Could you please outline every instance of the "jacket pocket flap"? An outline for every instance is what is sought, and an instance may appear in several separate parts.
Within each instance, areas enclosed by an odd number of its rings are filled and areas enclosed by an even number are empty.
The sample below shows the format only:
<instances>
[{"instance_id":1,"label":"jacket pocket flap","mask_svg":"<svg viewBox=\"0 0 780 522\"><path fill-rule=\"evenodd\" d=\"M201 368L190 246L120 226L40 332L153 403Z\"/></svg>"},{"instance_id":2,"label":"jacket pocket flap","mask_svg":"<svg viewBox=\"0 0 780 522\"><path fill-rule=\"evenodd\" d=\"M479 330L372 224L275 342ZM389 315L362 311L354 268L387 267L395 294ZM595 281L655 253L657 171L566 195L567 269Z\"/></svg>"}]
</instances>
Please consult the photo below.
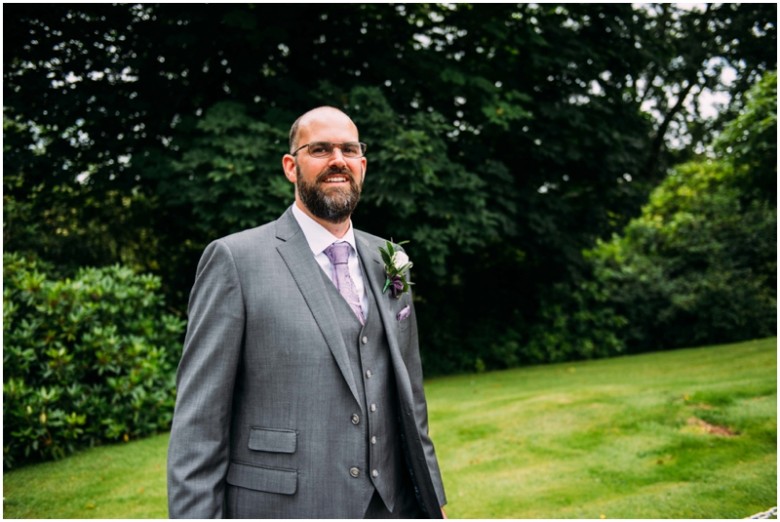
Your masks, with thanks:
<instances>
[{"instance_id":1,"label":"jacket pocket flap","mask_svg":"<svg viewBox=\"0 0 780 522\"><path fill-rule=\"evenodd\" d=\"M258 467L239 464L231 463L227 476L227 482L231 485L259 491L282 494L291 495L295 493L297 489L297 472L293 470L288 470Z\"/></svg>"},{"instance_id":2,"label":"jacket pocket flap","mask_svg":"<svg viewBox=\"0 0 780 522\"><path fill-rule=\"evenodd\" d=\"M296 451L297 437L297 432L290 430L278 430L270 429L252 428L249 436L248 447L250 450L280 453L293 453Z\"/></svg>"}]
</instances>

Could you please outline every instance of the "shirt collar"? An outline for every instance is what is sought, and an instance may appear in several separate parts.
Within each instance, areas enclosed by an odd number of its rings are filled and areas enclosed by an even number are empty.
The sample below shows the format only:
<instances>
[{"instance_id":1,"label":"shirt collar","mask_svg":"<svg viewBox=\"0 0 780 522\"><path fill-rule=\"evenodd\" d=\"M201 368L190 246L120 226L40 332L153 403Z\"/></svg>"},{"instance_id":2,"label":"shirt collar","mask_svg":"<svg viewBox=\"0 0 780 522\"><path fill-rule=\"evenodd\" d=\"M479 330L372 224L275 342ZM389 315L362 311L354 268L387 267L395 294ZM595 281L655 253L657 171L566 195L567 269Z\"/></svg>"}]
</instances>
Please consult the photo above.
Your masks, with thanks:
<instances>
[{"instance_id":1,"label":"shirt collar","mask_svg":"<svg viewBox=\"0 0 780 522\"><path fill-rule=\"evenodd\" d=\"M351 220L350 221L348 230L343 238L338 238L332 234L320 224L300 209L295 202L292 206L293 215L298 223L305 236L309 246L315 256L319 255L330 245L337 242L346 242L350 244L355 252L357 251L354 233Z\"/></svg>"}]
</instances>

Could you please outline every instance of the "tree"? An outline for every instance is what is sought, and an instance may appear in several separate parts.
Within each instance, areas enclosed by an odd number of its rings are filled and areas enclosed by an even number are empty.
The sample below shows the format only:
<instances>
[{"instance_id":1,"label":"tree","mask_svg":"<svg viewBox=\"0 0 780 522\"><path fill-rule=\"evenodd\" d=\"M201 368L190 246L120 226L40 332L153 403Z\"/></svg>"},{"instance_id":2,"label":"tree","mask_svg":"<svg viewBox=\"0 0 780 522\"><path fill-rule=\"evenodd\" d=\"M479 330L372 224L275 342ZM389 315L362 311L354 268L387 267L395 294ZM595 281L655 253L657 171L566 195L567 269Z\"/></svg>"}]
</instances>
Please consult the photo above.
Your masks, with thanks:
<instances>
[{"instance_id":1,"label":"tree","mask_svg":"<svg viewBox=\"0 0 780 522\"><path fill-rule=\"evenodd\" d=\"M621 336L625 345L633 351L650 350L742 340L771 335L776 331L776 205L773 196L765 192L767 181L776 169L776 124L777 76L771 72L746 95L747 105L742 114L727 126L716 144L722 155L718 160L697 160L675 167L661 185L654 190L640 217L631 221L620 235L599 244L587 254L593 263L595 282L603 296L601 305L627 320Z\"/></svg>"},{"instance_id":2,"label":"tree","mask_svg":"<svg viewBox=\"0 0 780 522\"><path fill-rule=\"evenodd\" d=\"M751 78L774 67L776 5L710 5L703 10L665 5L473 4L51 5L8 5L4 38L4 155L5 249L36 251L61 267L123 263L161 275L171 304L183 310L200 249L212 236L262 222L279 210L287 196L277 167L291 120L321 102L347 108L368 138L371 179L359 211L360 226L383 236L412 240L422 323L443 325L428 334L426 365L438 371L470 370L479 361L520 360L503 349L489 349L495 337L523 340L550 286L576 281L586 266L580 252L620 228L636 213L669 164L685 157L719 124L700 115L696 101L709 89L726 89L738 105ZM727 85L718 72L728 65L736 70L736 81Z\"/></svg>"},{"instance_id":3,"label":"tree","mask_svg":"<svg viewBox=\"0 0 780 522\"><path fill-rule=\"evenodd\" d=\"M629 320L625 341L632 350L652 350L742 340L772 335L776 328L776 210L764 201L741 202L741 191L731 183L735 173L728 163L710 162L693 162L674 169L671 175L653 194L641 217L630 223L621 237L597 247L593 253L597 276L608 289L610 302L620 314Z\"/></svg>"}]
</instances>

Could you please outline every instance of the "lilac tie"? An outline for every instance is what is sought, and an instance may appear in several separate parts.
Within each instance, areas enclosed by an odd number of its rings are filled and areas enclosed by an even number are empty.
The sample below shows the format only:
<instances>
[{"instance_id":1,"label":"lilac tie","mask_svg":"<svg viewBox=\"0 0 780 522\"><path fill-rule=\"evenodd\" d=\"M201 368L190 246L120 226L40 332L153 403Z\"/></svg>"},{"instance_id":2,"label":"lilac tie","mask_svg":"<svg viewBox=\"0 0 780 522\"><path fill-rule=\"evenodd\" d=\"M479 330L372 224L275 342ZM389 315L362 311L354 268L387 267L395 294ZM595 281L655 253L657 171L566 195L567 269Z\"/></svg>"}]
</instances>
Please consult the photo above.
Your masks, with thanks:
<instances>
[{"instance_id":1,"label":"lilac tie","mask_svg":"<svg viewBox=\"0 0 780 522\"><path fill-rule=\"evenodd\" d=\"M333 278L334 283L341 294L350 306L362 324L364 324L364 318L361 305L361 301L354 283L349 274L348 265L348 261L351 245L345 242L331 244L324 252L331 262L333 266L334 277Z\"/></svg>"}]
</instances>

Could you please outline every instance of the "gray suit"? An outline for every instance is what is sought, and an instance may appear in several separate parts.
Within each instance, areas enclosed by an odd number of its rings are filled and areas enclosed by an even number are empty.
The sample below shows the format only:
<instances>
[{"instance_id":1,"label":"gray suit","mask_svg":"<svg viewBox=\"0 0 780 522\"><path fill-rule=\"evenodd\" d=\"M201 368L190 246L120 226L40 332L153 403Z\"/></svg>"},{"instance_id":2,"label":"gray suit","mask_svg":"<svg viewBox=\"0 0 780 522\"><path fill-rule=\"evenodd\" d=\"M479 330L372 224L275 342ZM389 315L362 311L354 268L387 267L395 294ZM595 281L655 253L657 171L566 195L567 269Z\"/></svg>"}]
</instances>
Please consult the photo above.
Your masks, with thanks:
<instances>
[{"instance_id":1,"label":"gray suit","mask_svg":"<svg viewBox=\"0 0 780 522\"><path fill-rule=\"evenodd\" d=\"M277 221L212 242L203 253L190 299L188 328L177 380L178 394L168 455L169 514L175 518L362 518L375 491L380 491L390 508L393 500L381 487L383 477L372 476L368 425L367 389L361 377L345 328L344 312L333 298L335 287L325 278L289 208ZM395 299L381 292L385 277L379 250L384 240L356 230L355 237L371 302L366 329L377 333L392 382L393 406L393 429L406 474L412 479L414 495L427 516L440 518L440 508L446 501L435 452L428 434L427 408L423 390L416 321L410 294ZM398 314L410 306L411 315Z\"/></svg>"}]
</instances>

